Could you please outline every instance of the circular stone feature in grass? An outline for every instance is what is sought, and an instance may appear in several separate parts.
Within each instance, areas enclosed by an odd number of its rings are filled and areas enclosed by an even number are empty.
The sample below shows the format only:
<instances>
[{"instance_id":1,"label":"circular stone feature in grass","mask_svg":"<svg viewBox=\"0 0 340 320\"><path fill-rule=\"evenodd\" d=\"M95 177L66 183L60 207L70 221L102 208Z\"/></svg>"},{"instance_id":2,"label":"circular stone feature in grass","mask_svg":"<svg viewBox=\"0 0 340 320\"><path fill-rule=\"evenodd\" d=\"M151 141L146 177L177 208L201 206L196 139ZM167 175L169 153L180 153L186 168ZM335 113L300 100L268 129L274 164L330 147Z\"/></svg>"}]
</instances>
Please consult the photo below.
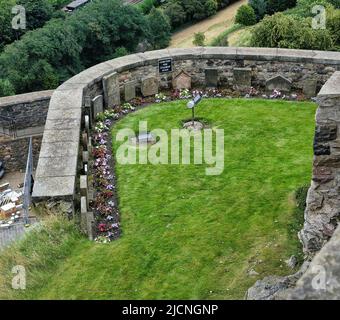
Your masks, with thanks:
<instances>
[{"instance_id":1,"label":"circular stone feature in grass","mask_svg":"<svg viewBox=\"0 0 340 320\"><path fill-rule=\"evenodd\" d=\"M151 145L156 143L157 141L155 137L154 137L152 133L142 133L135 137L132 137L130 140L133 145Z\"/></svg>"},{"instance_id":2,"label":"circular stone feature in grass","mask_svg":"<svg viewBox=\"0 0 340 320\"><path fill-rule=\"evenodd\" d=\"M184 123L183 128L186 129L194 131L198 131L203 130L204 126L204 124L198 121L191 121Z\"/></svg>"}]
</instances>

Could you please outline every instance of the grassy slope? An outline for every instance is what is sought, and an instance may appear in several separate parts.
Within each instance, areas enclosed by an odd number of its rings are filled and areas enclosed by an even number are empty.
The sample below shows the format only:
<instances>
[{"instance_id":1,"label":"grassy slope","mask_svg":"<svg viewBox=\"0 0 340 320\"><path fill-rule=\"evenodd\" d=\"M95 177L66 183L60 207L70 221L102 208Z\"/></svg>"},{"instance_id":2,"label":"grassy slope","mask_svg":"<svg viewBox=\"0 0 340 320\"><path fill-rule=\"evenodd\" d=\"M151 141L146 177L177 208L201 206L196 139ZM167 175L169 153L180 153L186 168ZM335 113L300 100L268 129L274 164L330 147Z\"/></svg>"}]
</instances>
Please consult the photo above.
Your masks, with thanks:
<instances>
[{"instance_id":1,"label":"grassy slope","mask_svg":"<svg viewBox=\"0 0 340 320\"><path fill-rule=\"evenodd\" d=\"M197 110L197 116L209 119L213 126L225 129L225 172L220 176L207 177L204 173L204 166L139 166L118 166L119 189L124 235L121 239L109 245L93 244L83 240L77 242L66 260L53 270L40 268L45 283L26 292L24 298L142 299L147 298L226 299L243 298L246 289L258 279L270 274L286 274L290 272L282 261L299 252L300 248L296 235L295 210L292 194L300 186L310 182L312 158L312 142L314 123L315 105L308 103L296 103L255 100L204 100ZM150 128L161 128L168 129L178 127L181 120L190 116L184 101L157 105L139 111L123 119L115 129L127 127L137 128L137 121L148 119ZM247 270L253 268L261 274L257 277L247 276Z\"/></svg>"}]
</instances>

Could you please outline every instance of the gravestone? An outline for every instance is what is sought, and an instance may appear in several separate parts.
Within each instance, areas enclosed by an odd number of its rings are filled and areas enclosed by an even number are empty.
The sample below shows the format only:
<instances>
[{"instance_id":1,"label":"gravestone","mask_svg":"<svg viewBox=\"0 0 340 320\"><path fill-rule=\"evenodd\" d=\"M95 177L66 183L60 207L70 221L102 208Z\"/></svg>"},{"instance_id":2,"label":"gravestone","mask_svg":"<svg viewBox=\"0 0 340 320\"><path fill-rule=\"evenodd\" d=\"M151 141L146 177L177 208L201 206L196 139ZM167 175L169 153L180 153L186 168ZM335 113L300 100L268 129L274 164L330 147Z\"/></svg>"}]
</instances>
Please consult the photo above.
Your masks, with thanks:
<instances>
[{"instance_id":1,"label":"gravestone","mask_svg":"<svg viewBox=\"0 0 340 320\"><path fill-rule=\"evenodd\" d=\"M211 88L216 88L218 84L218 69L210 68L206 69L205 70L205 81L206 87Z\"/></svg>"},{"instance_id":2,"label":"gravestone","mask_svg":"<svg viewBox=\"0 0 340 320\"><path fill-rule=\"evenodd\" d=\"M275 90L278 90L283 93L290 93L292 85L292 82L288 79L281 75L278 75L274 77L267 80L266 83L266 91L269 95L270 94Z\"/></svg>"},{"instance_id":3,"label":"gravestone","mask_svg":"<svg viewBox=\"0 0 340 320\"><path fill-rule=\"evenodd\" d=\"M88 134L85 132L83 132L82 135L82 143L83 149L84 151L88 151Z\"/></svg>"},{"instance_id":4,"label":"gravestone","mask_svg":"<svg viewBox=\"0 0 340 320\"><path fill-rule=\"evenodd\" d=\"M125 82L124 89L124 98L126 102L130 101L136 98L136 83L135 81L131 81L126 83Z\"/></svg>"},{"instance_id":5,"label":"gravestone","mask_svg":"<svg viewBox=\"0 0 340 320\"><path fill-rule=\"evenodd\" d=\"M83 151L82 155L83 163L84 164L88 164L89 160L89 152L87 151Z\"/></svg>"},{"instance_id":6,"label":"gravestone","mask_svg":"<svg viewBox=\"0 0 340 320\"><path fill-rule=\"evenodd\" d=\"M142 80L141 90L143 97L152 96L158 93L159 91L159 82L157 78L155 77L152 77Z\"/></svg>"},{"instance_id":7,"label":"gravestone","mask_svg":"<svg viewBox=\"0 0 340 320\"><path fill-rule=\"evenodd\" d=\"M315 79L308 79L304 81L303 88L303 92L306 97L311 98L316 96L317 86L317 80Z\"/></svg>"},{"instance_id":8,"label":"gravestone","mask_svg":"<svg viewBox=\"0 0 340 320\"><path fill-rule=\"evenodd\" d=\"M234 89L247 89L251 87L252 69L250 68L234 68L233 72L234 84Z\"/></svg>"},{"instance_id":9,"label":"gravestone","mask_svg":"<svg viewBox=\"0 0 340 320\"><path fill-rule=\"evenodd\" d=\"M90 135L90 117L89 115L85 115L84 118L85 129L88 135Z\"/></svg>"},{"instance_id":10,"label":"gravestone","mask_svg":"<svg viewBox=\"0 0 340 320\"><path fill-rule=\"evenodd\" d=\"M86 199L87 208L86 211L89 207L89 203L88 190L88 176L86 175L81 175L80 178L80 193L81 197L85 197Z\"/></svg>"},{"instance_id":11,"label":"gravestone","mask_svg":"<svg viewBox=\"0 0 340 320\"><path fill-rule=\"evenodd\" d=\"M184 89L191 89L191 76L184 71L182 70L174 77L172 83L173 89L179 90Z\"/></svg>"},{"instance_id":12,"label":"gravestone","mask_svg":"<svg viewBox=\"0 0 340 320\"><path fill-rule=\"evenodd\" d=\"M96 118L98 114L103 112L104 110L104 102L103 97L102 95L98 95L92 100L93 104L93 115L94 119Z\"/></svg>"},{"instance_id":13,"label":"gravestone","mask_svg":"<svg viewBox=\"0 0 340 320\"><path fill-rule=\"evenodd\" d=\"M80 200L80 204L81 218L81 227L82 231L86 233L87 231L87 200L85 196L82 196Z\"/></svg>"},{"instance_id":14,"label":"gravestone","mask_svg":"<svg viewBox=\"0 0 340 320\"><path fill-rule=\"evenodd\" d=\"M115 72L103 77L103 82L104 98L106 106L107 107L112 107L120 104L120 92L118 74Z\"/></svg>"},{"instance_id":15,"label":"gravestone","mask_svg":"<svg viewBox=\"0 0 340 320\"><path fill-rule=\"evenodd\" d=\"M84 113L89 116L89 122L90 128L91 128L93 121L92 105L92 101L90 96L84 96L84 108L85 112Z\"/></svg>"}]
</instances>

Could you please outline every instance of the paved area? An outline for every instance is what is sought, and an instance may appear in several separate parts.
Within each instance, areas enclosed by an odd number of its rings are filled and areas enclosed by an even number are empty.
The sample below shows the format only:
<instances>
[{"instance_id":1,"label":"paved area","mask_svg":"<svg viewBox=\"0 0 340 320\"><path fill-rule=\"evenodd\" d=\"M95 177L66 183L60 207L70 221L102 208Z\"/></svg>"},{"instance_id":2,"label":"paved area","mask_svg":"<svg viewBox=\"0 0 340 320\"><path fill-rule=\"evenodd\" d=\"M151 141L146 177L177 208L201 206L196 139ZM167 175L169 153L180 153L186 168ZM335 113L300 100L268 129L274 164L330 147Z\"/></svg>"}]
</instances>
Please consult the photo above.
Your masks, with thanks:
<instances>
[{"instance_id":1,"label":"paved area","mask_svg":"<svg viewBox=\"0 0 340 320\"><path fill-rule=\"evenodd\" d=\"M4 177L1 179L0 180L0 184L7 183L9 183L13 191L21 191L21 189L19 185L23 183L25 174L24 172L12 172L10 173L6 173Z\"/></svg>"},{"instance_id":2,"label":"paved area","mask_svg":"<svg viewBox=\"0 0 340 320\"><path fill-rule=\"evenodd\" d=\"M14 224L10 226L6 227L0 227L0 249L6 247L14 241L21 239L28 230L30 230L37 221L37 219L33 216L31 216L30 222L32 226L28 228L25 227L25 223L21 220ZM0 184L7 183L7 181L10 185L12 190L17 192L22 191L22 186L24 179L25 172L13 172L9 173L6 173L4 177L0 180Z\"/></svg>"}]
</instances>

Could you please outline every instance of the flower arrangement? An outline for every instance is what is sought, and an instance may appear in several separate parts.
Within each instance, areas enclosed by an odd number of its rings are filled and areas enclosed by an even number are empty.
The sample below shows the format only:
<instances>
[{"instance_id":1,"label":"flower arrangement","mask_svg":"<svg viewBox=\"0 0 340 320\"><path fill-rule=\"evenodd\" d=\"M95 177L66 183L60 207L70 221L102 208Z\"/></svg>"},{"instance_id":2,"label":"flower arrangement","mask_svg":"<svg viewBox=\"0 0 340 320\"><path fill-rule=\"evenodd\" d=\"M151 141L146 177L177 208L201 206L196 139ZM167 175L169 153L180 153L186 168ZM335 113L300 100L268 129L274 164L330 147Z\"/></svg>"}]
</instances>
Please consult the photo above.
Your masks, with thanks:
<instances>
[{"instance_id":1,"label":"flower arrangement","mask_svg":"<svg viewBox=\"0 0 340 320\"><path fill-rule=\"evenodd\" d=\"M95 242L108 243L119 237L120 233L119 214L115 199L116 199L115 188L115 177L113 173L111 161L112 159L110 145L110 129L114 120L119 118L120 114L115 110L107 110L99 115L100 120L96 124L92 135L94 146L92 150L92 155L94 159L92 169L93 167L93 181L96 191L97 191L92 205L95 216L96 224L96 235ZM123 105L121 109L124 109L130 111L134 110L132 106Z\"/></svg>"},{"instance_id":2,"label":"flower arrangement","mask_svg":"<svg viewBox=\"0 0 340 320\"><path fill-rule=\"evenodd\" d=\"M179 92L179 98L182 99L189 99L193 96L192 95L188 89L181 89Z\"/></svg>"},{"instance_id":3,"label":"flower arrangement","mask_svg":"<svg viewBox=\"0 0 340 320\"><path fill-rule=\"evenodd\" d=\"M271 99L277 99L282 97L282 94L279 90L275 89L274 89L272 94L270 96Z\"/></svg>"},{"instance_id":4,"label":"flower arrangement","mask_svg":"<svg viewBox=\"0 0 340 320\"><path fill-rule=\"evenodd\" d=\"M133 105L129 103L124 103L122 106L122 110L125 111L133 111L135 110L135 106L134 108Z\"/></svg>"},{"instance_id":5,"label":"flower arrangement","mask_svg":"<svg viewBox=\"0 0 340 320\"><path fill-rule=\"evenodd\" d=\"M167 101L167 97L166 95L162 93L159 93L155 95L155 102L158 103L162 102Z\"/></svg>"}]
</instances>

